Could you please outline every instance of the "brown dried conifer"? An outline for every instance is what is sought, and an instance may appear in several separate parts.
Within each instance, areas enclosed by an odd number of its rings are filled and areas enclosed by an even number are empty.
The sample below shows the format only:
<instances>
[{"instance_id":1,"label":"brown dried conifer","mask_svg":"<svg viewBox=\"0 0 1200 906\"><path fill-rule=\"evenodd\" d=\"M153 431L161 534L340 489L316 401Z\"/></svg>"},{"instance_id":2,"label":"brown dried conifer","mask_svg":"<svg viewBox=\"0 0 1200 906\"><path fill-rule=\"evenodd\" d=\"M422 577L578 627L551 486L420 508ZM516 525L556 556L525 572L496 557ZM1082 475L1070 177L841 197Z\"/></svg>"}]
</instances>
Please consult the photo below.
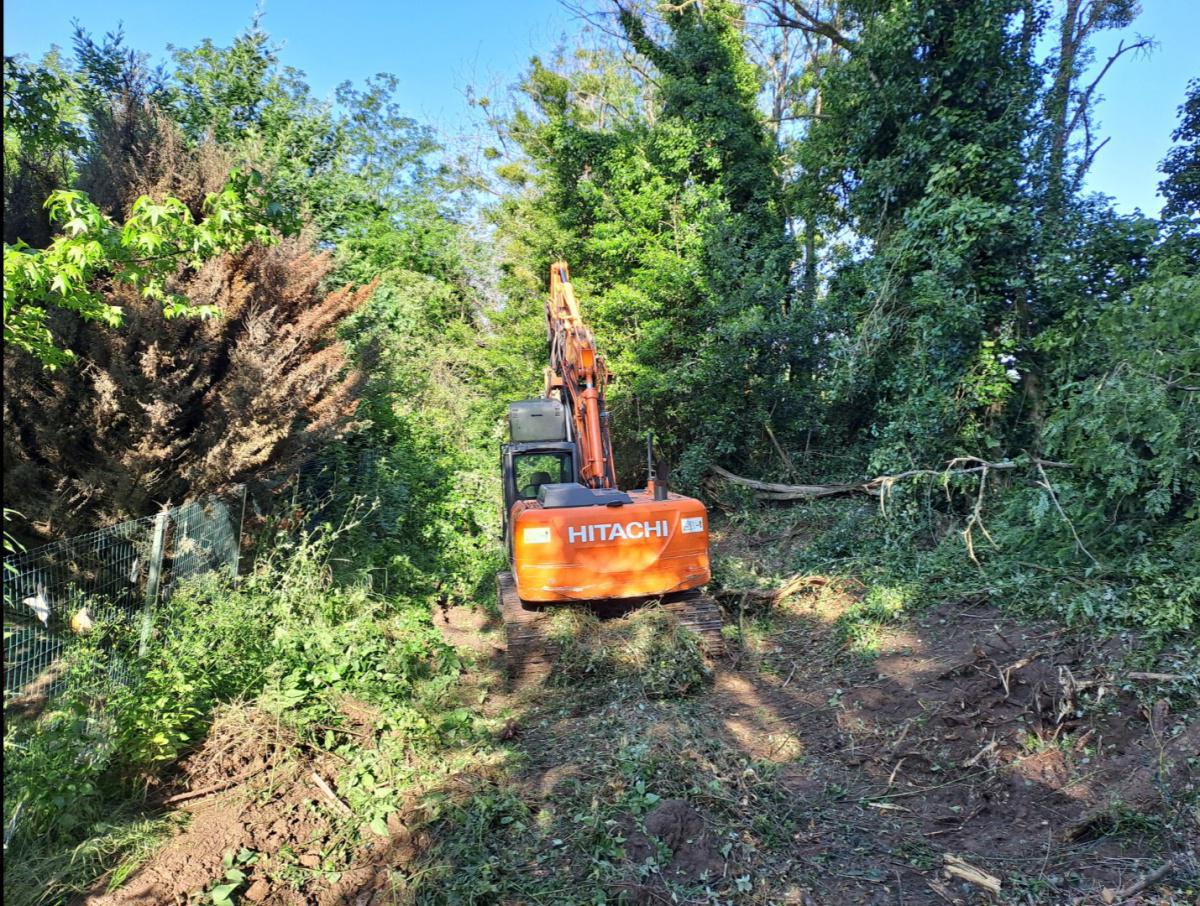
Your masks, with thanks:
<instances>
[{"instance_id":1,"label":"brown dried conifer","mask_svg":"<svg viewBox=\"0 0 1200 906\"><path fill-rule=\"evenodd\" d=\"M336 323L368 301L374 286L321 291L333 262L327 253L314 253L306 236L269 248L256 247L212 261L199 272L181 279L176 289L198 304L218 305L223 317L209 321L165 320L158 303L145 303L123 287L110 287L112 301L125 307L126 323L118 331L60 316L56 330L80 360L52 374L22 352L6 351L4 405L5 503L26 515L39 533L53 538L154 511L158 504L215 491L246 479L286 471L349 426L363 376L349 365L344 347L333 334Z\"/></svg>"}]
</instances>

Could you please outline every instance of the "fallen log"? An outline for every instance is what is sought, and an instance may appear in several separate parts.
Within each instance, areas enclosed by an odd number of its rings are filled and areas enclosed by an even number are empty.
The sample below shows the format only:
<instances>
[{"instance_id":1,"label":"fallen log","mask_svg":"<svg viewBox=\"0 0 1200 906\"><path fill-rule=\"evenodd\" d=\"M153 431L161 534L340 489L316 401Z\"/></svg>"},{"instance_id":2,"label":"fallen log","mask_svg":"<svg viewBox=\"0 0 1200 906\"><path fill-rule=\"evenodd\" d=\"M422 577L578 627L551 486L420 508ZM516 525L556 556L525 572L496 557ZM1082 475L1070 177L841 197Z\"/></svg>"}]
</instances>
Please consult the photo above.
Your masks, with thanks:
<instances>
[{"instance_id":1,"label":"fallen log","mask_svg":"<svg viewBox=\"0 0 1200 906\"><path fill-rule=\"evenodd\" d=\"M812 499L843 494L862 493L878 497L899 481L916 477L944 477L1011 470L1027 464L1009 460L990 462L974 457L960 457L950 461L945 469L915 469L892 475L880 476L861 482L844 484L783 484L744 478L716 465L709 467L713 473L728 482L755 490L758 499L781 501ZM1070 463L1065 463L1034 459L1029 462L1040 468L1071 468Z\"/></svg>"},{"instance_id":2,"label":"fallen log","mask_svg":"<svg viewBox=\"0 0 1200 906\"><path fill-rule=\"evenodd\" d=\"M795 499L815 498L853 492L862 489L862 485L793 485L764 482L735 475L719 466L713 465L711 470L726 481L756 490L760 499L788 500Z\"/></svg>"}]
</instances>

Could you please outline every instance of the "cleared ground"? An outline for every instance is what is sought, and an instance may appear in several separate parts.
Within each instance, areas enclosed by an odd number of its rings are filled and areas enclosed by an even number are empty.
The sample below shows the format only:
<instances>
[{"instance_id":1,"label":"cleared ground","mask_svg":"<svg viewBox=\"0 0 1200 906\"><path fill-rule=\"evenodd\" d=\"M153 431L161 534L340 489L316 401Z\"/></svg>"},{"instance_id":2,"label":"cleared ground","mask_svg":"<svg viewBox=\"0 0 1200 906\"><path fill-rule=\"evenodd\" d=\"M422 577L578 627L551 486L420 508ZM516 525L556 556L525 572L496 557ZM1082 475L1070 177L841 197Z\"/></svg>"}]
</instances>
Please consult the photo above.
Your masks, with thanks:
<instances>
[{"instance_id":1,"label":"cleared ground","mask_svg":"<svg viewBox=\"0 0 1200 906\"><path fill-rule=\"evenodd\" d=\"M1101 645L1045 624L1016 622L979 597L943 603L911 619L847 628L865 588L853 578L799 577L786 595L728 594L730 653L712 664L698 691L655 699L601 659L575 659L568 680L506 692L499 670L503 634L494 615L464 607L438 611L434 617L449 641L472 655L460 696L491 727L491 743L444 756L385 829L357 845L339 817L338 765L329 753L305 749L274 719L251 707L231 709L216 725L205 747L188 758L171 791L188 819L182 830L119 891L89 903L200 902L230 869L245 876L232 896L265 903L504 902L711 902L825 904L1058 903L1194 903L1200 895L1200 721L1176 680L1122 667L1138 640L1119 636ZM369 710L347 700L337 732L358 735L368 747L384 733ZM745 539L726 534L717 553L745 555Z\"/></svg>"}]
</instances>

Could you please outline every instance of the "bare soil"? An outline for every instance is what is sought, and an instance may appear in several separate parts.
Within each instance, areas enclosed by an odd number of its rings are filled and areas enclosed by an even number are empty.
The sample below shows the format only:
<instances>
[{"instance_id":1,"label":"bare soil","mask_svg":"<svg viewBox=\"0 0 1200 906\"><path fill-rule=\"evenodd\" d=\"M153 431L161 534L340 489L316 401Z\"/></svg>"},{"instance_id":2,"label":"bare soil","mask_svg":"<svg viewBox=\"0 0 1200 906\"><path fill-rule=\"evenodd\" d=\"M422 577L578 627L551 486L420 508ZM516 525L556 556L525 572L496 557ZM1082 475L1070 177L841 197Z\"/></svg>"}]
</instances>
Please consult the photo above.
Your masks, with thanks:
<instances>
[{"instance_id":1,"label":"bare soil","mask_svg":"<svg viewBox=\"0 0 1200 906\"><path fill-rule=\"evenodd\" d=\"M389 890L388 871L411 861L430 842L423 830L411 831L398 812L388 820L389 837L385 842L372 834L362 835L374 842L352 848L350 870L332 870L349 841L335 789L339 764L334 756L303 745L284 724L256 707L239 705L219 715L204 745L185 759L161 797L168 808L177 799L184 829L164 846L121 889L82 898L93 906L211 903L208 890L225 880L228 858L244 852L256 855L250 864L232 864L248 876L233 901L283 906L333 906L348 902L369 903L376 890ZM348 729L370 727L377 716L366 704L348 698L340 704Z\"/></svg>"},{"instance_id":2,"label":"bare soil","mask_svg":"<svg viewBox=\"0 0 1200 906\"><path fill-rule=\"evenodd\" d=\"M1173 715L1165 701L1148 709L1113 668L1137 641L1117 638L1098 650L1048 624L1018 623L985 604L946 603L909 624L885 631L876 659L861 658L830 642L831 626L856 597L855 589L819 587L775 609L759 650L736 653L717 665L711 690L694 701L690 712L709 737L760 765L773 765L774 802L742 802L765 811L777 828L788 827L790 840L738 850L712 877L743 873L766 892L746 901L815 904L980 903L995 901L980 886L945 873L947 854L1001 880L1005 903L1200 903L1200 797L1200 726L1195 715ZM526 741L532 755L531 786L552 799L551 777L568 761L588 761L590 716L584 714L552 726L558 740L579 740L579 754L539 733ZM1118 892L1171 858L1178 859L1170 881L1121 899ZM637 861L647 836L677 839L656 834L647 815L643 830L626 830L625 850ZM704 753L679 751L704 773ZM637 901L654 902L642 884L634 886ZM670 843L665 878L679 854ZM695 734L696 722L666 731ZM688 836L702 842L706 833L690 829Z\"/></svg>"},{"instance_id":3,"label":"bare soil","mask_svg":"<svg viewBox=\"0 0 1200 906\"><path fill-rule=\"evenodd\" d=\"M1200 725L1170 718L1156 735L1142 706L1096 656L1049 625L1015 623L988 606L947 603L907 626L887 632L874 663L856 663L839 651L821 658L820 637L840 607L828 595L803 598L788 606L769 656L777 668L772 677L745 667L720 672L712 697L731 732L745 750L768 760L799 752L809 755L785 766L778 779L791 792L810 803L808 826L796 838L791 857L808 866L808 897L819 903L986 901L969 883L951 883L941 871L948 853L1004 879L1017 876L1029 902L1099 902L1104 888L1119 889L1173 850L1195 849L1197 825L1193 819L1190 838L1109 834L1130 804L1147 817L1194 806L1200 775ZM1150 891L1143 902L1166 902ZM1148 782L1160 795L1146 795Z\"/></svg>"},{"instance_id":4,"label":"bare soil","mask_svg":"<svg viewBox=\"0 0 1200 906\"><path fill-rule=\"evenodd\" d=\"M434 614L448 640L477 659L463 685L502 726L496 738L523 756L510 776L459 778L465 796L481 784L509 784L548 827L557 827L577 798L628 803L630 778L615 767L615 753L633 748L654 770L661 798L644 809L623 811L607 827L623 867L607 893L629 902L712 901L705 889L722 901L801 904L1200 903L1200 726L1195 717L1122 675L1122 661L1138 640L1123 636L1098 647L1048 624L1016 622L981 600L945 603L910 622L884 630L872 659L853 654L833 641L833 625L860 594L854 583L824 582L752 616L764 630L714 665L710 688L681 702L631 701L599 691L541 688L501 694L498 667L502 635L494 617L463 607ZM261 903L384 903L394 899L393 870L423 864L438 847L439 824L423 821L417 804L389 821L391 837L353 852L349 869L331 875L320 868L336 846L333 804L313 776L332 786L338 767L306 749L272 718L252 709L238 709L182 767L177 789L214 792L178 804L191 821L118 892L86 900L95 904L188 903L223 874L222 854L244 848L261 854L242 899ZM583 877L589 867L579 848L564 847L537 863L551 875ZM1133 887L1171 859L1171 871L1135 892ZM953 856L977 873L947 872ZM999 898L985 889L988 877L1000 882Z\"/></svg>"}]
</instances>

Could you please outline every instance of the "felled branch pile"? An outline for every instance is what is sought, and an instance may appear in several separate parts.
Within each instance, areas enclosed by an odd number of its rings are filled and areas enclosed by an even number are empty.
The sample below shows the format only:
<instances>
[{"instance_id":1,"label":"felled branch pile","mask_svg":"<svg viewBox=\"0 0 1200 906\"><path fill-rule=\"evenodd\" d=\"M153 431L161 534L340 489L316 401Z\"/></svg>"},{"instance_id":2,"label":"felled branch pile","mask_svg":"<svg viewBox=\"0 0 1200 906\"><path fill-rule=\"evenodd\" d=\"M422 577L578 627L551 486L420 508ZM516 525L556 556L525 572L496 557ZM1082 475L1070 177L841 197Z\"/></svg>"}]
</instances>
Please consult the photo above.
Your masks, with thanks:
<instances>
[{"instance_id":1,"label":"felled branch pile","mask_svg":"<svg viewBox=\"0 0 1200 906\"><path fill-rule=\"evenodd\" d=\"M975 551L974 533L977 528L988 541L992 539L984 525L982 513L988 475L993 471L1007 471L1030 464L1037 468L1038 484L1047 491L1056 509L1070 529L1078 549L1094 563L1098 562L1086 547L1060 505L1045 470L1049 468L1071 468L1070 464L1032 458L1025 462L1006 460L992 463L976 457L958 457L949 461L944 469L914 469L894 475L880 476L860 483L815 485L790 485L764 482L743 478L714 465L711 470L724 480L755 490L758 499L780 501L807 499L851 493L864 493L877 497L883 511L891 488L898 482L915 477L935 477L947 482L951 476L978 475L979 479L974 506L962 532L967 551L972 561L978 563Z\"/></svg>"},{"instance_id":2,"label":"felled branch pile","mask_svg":"<svg viewBox=\"0 0 1200 906\"><path fill-rule=\"evenodd\" d=\"M791 577L776 589L736 588L725 588L716 593L717 598L724 604L749 610L758 609L769 609L783 603L798 594L809 589L834 584L840 586L857 584L857 580L837 578L813 574L796 574Z\"/></svg>"}]
</instances>

